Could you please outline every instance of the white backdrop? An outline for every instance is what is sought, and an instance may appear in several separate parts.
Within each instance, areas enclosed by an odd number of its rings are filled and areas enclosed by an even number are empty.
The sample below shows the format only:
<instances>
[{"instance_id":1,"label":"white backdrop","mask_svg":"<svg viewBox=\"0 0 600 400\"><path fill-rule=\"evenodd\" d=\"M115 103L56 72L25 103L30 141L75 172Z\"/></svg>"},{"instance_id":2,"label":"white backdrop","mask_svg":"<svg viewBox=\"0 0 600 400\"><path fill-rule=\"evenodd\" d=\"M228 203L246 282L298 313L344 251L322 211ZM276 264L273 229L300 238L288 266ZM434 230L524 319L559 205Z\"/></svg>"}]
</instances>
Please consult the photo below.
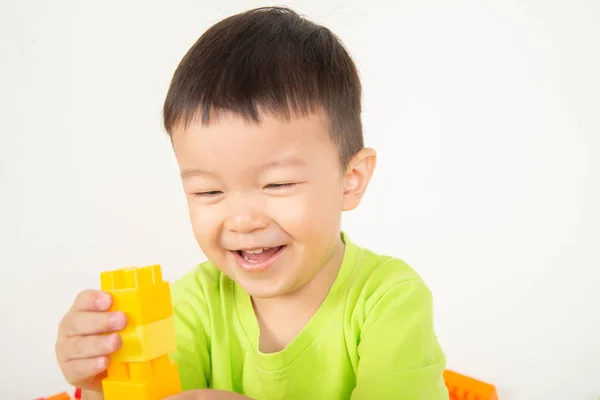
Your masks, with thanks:
<instances>
[{"instance_id":1,"label":"white backdrop","mask_svg":"<svg viewBox=\"0 0 600 400\"><path fill-rule=\"evenodd\" d=\"M379 150L380 161L368 195L359 210L345 216L344 227L356 243L403 258L423 275L435 294L437 330L452 369L497 384L501 400L596 399L600 394L600 33L600 2L594 1L374 1L313 0L286 3L331 28L345 41L359 65L365 90L364 115L366 142ZM253 1L120 1L106 2L1 0L0 5L0 171L1 321L0 394L7 399L29 399L67 389L55 364L53 348L57 323L79 289L99 286L99 271L125 266L160 263L171 281L204 259L193 241L171 147L161 128L160 111L171 75L184 53L207 27L229 14L268 3Z\"/></svg>"}]
</instances>

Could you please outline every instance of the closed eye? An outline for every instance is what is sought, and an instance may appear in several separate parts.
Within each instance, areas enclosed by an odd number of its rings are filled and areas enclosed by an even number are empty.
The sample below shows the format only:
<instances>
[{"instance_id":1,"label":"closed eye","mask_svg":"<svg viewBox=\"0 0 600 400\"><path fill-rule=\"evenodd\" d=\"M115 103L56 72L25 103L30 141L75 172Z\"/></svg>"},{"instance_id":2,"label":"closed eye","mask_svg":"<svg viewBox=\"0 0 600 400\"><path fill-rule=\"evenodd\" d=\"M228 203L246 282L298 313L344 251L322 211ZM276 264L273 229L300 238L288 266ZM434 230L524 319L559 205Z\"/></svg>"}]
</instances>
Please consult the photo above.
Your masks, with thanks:
<instances>
[{"instance_id":1,"label":"closed eye","mask_svg":"<svg viewBox=\"0 0 600 400\"><path fill-rule=\"evenodd\" d=\"M291 188L297 185L297 183L282 183L280 184L270 184L265 187L265 188L270 189L282 189Z\"/></svg>"},{"instance_id":2,"label":"closed eye","mask_svg":"<svg viewBox=\"0 0 600 400\"><path fill-rule=\"evenodd\" d=\"M223 193L224 192L218 191L206 191L208 192L203 192L193 193L193 196L196 197L214 197L219 195Z\"/></svg>"}]
</instances>

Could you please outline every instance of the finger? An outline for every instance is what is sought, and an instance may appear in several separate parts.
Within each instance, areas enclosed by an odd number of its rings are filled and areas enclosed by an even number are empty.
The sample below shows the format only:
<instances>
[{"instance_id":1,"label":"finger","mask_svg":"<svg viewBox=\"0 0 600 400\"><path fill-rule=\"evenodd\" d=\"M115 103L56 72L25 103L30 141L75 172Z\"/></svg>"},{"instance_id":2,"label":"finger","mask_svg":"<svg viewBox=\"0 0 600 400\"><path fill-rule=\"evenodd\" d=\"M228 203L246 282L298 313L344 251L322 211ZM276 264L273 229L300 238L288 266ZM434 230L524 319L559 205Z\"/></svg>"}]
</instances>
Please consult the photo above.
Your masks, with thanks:
<instances>
[{"instance_id":1,"label":"finger","mask_svg":"<svg viewBox=\"0 0 600 400\"><path fill-rule=\"evenodd\" d=\"M65 363L75 360L86 359L95 357L108 355L118 350L122 344L122 338L116 333L111 335L83 336L68 338L57 342L56 347L56 352L59 363Z\"/></svg>"},{"instance_id":2,"label":"finger","mask_svg":"<svg viewBox=\"0 0 600 400\"><path fill-rule=\"evenodd\" d=\"M64 375L69 382L77 382L85 380L98 375L107 369L109 362L108 356L101 356L92 358L73 360L64 363L60 366Z\"/></svg>"},{"instance_id":3,"label":"finger","mask_svg":"<svg viewBox=\"0 0 600 400\"><path fill-rule=\"evenodd\" d=\"M114 312L68 312L60 326L59 333L62 336L69 336L90 335L115 332L124 329L127 324L127 315L120 311Z\"/></svg>"},{"instance_id":4,"label":"finger","mask_svg":"<svg viewBox=\"0 0 600 400\"><path fill-rule=\"evenodd\" d=\"M88 289L79 293L76 297L71 309L75 311L105 311L109 309L112 303L112 298L109 293L99 290Z\"/></svg>"}]
</instances>

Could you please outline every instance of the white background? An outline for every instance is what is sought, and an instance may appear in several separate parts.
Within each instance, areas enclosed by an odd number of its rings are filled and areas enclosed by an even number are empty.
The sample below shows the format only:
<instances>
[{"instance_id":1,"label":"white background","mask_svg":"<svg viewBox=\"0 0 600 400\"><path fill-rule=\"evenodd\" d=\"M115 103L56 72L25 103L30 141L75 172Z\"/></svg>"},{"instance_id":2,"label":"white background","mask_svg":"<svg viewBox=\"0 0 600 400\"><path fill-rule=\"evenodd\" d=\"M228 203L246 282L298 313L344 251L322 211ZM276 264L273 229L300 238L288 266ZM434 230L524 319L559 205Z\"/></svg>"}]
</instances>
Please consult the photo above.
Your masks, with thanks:
<instances>
[{"instance_id":1,"label":"white background","mask_svg":"<svg viewBox=\"0 0 600 400\"><path fill-rule=\"evenodd\" d=\"M423 276L435 294L437 330L452 369L496 384L501 399L548 400L596 399L600 392L600 3L596 1L363 1L318 0L286 3L332 29L344 40L359 66L364 86L364 119L367 144L379 150L380 160L370 191L360 209L346 216L344 228L358 244L403 258ZM99 271L125 266L161 263L171 281L204 259L192 238L174 159L161 125L161 107L172 73L185 52L205 29L225 16L263 3L252 1L117 1L109 2L0 0L0 236L2 275L0 280L1 398L29 399L68 389L56 365L53 350L57 323L80 289L99 286Z\"/></svg>"}]
</instances>

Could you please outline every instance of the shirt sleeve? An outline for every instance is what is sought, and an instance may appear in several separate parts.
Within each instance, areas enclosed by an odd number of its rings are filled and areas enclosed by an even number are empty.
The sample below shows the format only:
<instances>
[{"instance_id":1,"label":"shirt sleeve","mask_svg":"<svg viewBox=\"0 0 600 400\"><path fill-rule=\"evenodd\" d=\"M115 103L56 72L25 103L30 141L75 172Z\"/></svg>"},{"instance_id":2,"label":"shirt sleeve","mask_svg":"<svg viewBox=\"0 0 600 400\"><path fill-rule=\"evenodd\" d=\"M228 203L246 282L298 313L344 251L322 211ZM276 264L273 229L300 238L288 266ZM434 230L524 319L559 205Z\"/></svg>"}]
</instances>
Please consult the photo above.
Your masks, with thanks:
<instances>
[{"instance_id":1,"label":"shirt sleeve","mask_svg":"<svg viewBox=\"0 0 600 400\"><path fill-rule=\"evenodd\" d=\"M376 399L433 400L447 400L449 396L443 378L446 360L435 334L433 324L433 303L431 293L425 284L419 279L395 283L381 295L367 312L365 321L361 330L358 351L359 356L356 386L352 394L351 400Z\"/></svg>"},{"instance_id":2,"label":"shirt sleeve","mask_svg":"<svg viewBox=\"0 0 600 400\"><path fill-rule=\"evenodd\" d=\"M208 335L206 334L208 326L202 321L209 321L207 308L201 297L201 289L196 290L187 287L175 289L173 303L173 311L176 339L176 350L171 354L171 358L177 363L180 375L182 390L202 389L210 387L210 378L211 374L210 363L210 345Z\"/></svg>"}]
</instances>

